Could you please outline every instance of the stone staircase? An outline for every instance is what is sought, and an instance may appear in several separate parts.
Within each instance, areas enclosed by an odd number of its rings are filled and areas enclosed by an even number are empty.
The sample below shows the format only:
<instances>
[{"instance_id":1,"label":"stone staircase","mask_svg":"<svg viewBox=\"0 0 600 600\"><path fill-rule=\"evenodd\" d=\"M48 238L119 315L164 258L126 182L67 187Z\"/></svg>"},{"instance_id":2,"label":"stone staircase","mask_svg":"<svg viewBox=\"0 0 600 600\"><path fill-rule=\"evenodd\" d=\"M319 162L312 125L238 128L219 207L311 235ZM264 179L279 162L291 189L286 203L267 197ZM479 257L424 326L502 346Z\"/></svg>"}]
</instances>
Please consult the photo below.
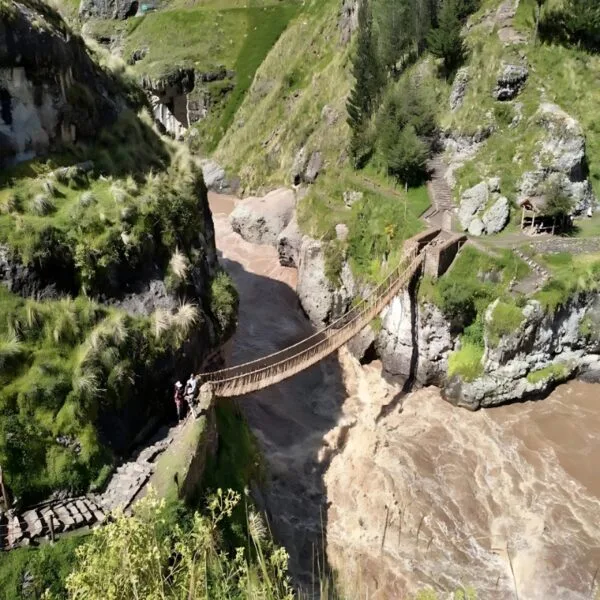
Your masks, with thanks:
<instances>
[{"instance_id":1,"label":"stone staircase","mask_svg":"<svg viewBox=\"0 0 600 600\"><path fill-rule=\"evenodd\" d=\"M547 269L518 249L514 249L513 252L527 264L531 270L530 275L520 282L512 281L509 287L511 291L527 294L533 293L541 289L549 278L550 274Z\"/></svg>"},{"instance_id":2,"label":"stone staircase","mask_svg":"<svg viewBox=\"0 0 600 600\"><path fill-rule=\"evenodd\" d=\"M432 202L430 208L421 216L430 226L438 228L444 228L444 213L453 213L454 209L453 193L444 176L447 168L444 162L442 154L438 154L428 161L427 167L431 174L431 178L427 184L428 191Z\"/></svg>"},{"instance_id":3,"label":"stone staircase","mask_svg":"<svg viewBox=\"0 0 600 600\"><path fill-rule=\"evenodd\" d=\"M170 445L180 429L180 425L169 428L165 427L151 440L150 444L134 455L131 461L124 463L117 468L105 490L102 494L47 501L19 513L13 510L5 514L0 512L0 550L9 550L19 547L38 544L68 532L93 527L103 522L112 511L119 510L127 511L145 487L154 471L157 457Z\"/></svg>"},{"instance_id":4,"label":"stone staircase","mask_svg":"<svg viewBox=\"0 0 600 600\"><path fill-rule=\"evenodd\" d=\"M106 513L93 497L79 497L44 503L33 507L20 514L11 511L7 514L0 515L0 549L4 550L29 545L35 541L52 540L57 535L86 527L90 527L103 522L106 517Z\"/></svg>"}]
</instances>

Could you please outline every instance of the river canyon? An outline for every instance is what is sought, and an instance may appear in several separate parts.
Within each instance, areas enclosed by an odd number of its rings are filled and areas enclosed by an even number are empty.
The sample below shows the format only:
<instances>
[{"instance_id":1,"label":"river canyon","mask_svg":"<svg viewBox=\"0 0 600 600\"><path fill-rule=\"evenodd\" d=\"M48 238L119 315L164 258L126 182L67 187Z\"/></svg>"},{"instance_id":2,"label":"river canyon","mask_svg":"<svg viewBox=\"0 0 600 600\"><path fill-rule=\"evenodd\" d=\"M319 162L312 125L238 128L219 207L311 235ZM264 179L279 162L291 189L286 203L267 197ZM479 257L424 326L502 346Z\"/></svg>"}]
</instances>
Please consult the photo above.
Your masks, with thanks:
<instances>
[{"instance_id":1,"label":"river canyon","mask_svg":"<svg viewBox=\"0 0 600 600\"><path fill-rule=\"evenodd\" d=\"M289 550L291 571L302 586L311 581L324 556L346 590L357 590L353 597L395 599L428 585L445 591L471 585L481 598L561 599L576 600L594 597L600 558L600 385L576 382L558 387L548 399L471 412L447 404L436 387L403 392L403 381L385 376L378 360L362 365L344 348L335 355L288 381L238 400L263 453L269 477L264 489L254 491L258 503L266 512L277 540ZM239 326L231 344L229 360L232 365L263 356L302 338L313 329L299 307L295 291L296 271L280 266L274 247L248 243L232 231L228 218L236 199L210 194L220 260L233 278L240 294Z\"/></svg>"}]
</instances>

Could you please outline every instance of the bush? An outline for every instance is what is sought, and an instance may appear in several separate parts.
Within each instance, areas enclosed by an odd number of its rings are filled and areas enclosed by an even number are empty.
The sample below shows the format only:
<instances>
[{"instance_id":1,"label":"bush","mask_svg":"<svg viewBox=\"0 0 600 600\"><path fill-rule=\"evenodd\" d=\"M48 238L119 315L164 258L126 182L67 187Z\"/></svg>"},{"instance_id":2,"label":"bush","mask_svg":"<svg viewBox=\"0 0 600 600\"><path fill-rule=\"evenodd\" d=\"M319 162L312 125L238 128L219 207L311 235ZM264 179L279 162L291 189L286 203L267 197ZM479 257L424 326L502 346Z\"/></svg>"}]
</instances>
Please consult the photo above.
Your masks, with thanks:
<instances>
[{"instance_id":1,"label":"bush","mask_svg":"<svg viewBox=\"0 0 600 600\"><path fill-rule=\"evenodd\" d=\"M552 364L548 366L538 370L528 373L527 380L529 383L536 384L545 381L560 381L565 379L569 373L569 369L567 365L563 364Z\"/></svg>"},{"instance_id":2,"label":"bush","mask_svg":"<svg viewBox=\"0 0 600 600\"><path fill-rule=\"evenodd\" d=\"M496 305L487 324L487 330L489 334L489 339L492 344L497 344L503 336L516 332L523 321L523 314L522 310L513 304L500 301Z\"/></svg>"},{"instance_id":3,"label":"bush","mask_svg":"<svg viewBox=\"0 0 600 600\"><path fill-rule=\"evenodd\" d=\"M448 361L448 373L449 377L458 376L462 378L465 382L471 382L480 376L483 372L483 366L482 361L484 350L481 346L468 342L464 342L461 349L450 354Z\"/></svg>"},{"instance_id":4,"label":"bush","mask_svg":"<svg viewBox=\"0 0 600 600\"><path fill-rule=\"evenodd\" d=\"M91 538L77 550L77 567L67 578L66 586L70 600L103 600L108 597L129 600L140 598L160 598L167 600L187 597L199 600L215 600L268 598L272 600L293 600L294 596L287 573L287 554L273 546L261 517L252 511L247 514L248 534L247 540L248 548L237 548L231 555L223 550L220 531L223 522L230 518L240 499L239 493L219 489L216 494L208 499L205 515L196 512L190 519L177 519L177 508L159 501L153 493L139 502L132 516L116 516L115 521L95 530Z\"/></svg>"},{"instance_id":5,"label":"bush","mask_svg":"<svg viewBox=\"0 0 600 600\"><path fill-rule=\"evenodd\" d=\"M546 11L539 23L539 35L542 40L550 42L557 42L567 46L581 46L591 52L600 52L600 4L587 0L567 0L562 7Z\"/></svg>"},{"instance_id":6,"label":"bush","mask_svg":"<svg viewBox=\"0 0 600 600\"><path fill-rule=\"evenodd\" d=\"M379 141L379 147L389 174L410 185L419 185L426 177L426 163L429 153L429 146L425 139L430 137L435 131L435 115L433 107L427 96L416 83L408 80L403 87L396 86L387 94L377 119L377 134Z\"/></svg>"}]
</instances>

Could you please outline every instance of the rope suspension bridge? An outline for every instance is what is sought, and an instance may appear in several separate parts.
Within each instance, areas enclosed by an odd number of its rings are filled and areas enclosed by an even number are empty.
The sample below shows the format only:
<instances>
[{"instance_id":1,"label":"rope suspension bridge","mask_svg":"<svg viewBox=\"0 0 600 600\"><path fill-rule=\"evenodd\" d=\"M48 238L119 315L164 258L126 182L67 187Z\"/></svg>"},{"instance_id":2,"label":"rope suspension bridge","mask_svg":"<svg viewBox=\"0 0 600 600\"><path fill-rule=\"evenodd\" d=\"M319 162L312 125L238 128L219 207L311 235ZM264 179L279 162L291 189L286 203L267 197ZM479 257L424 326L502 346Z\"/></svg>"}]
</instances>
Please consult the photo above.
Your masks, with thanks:
<instances>
[{"instance_id":1,"label":"rope suspension bridge","mask_svg":"<svg viewBox=\"0 0 600 600\"><path fill-rule=\"evenodd\" d=\"M323 329L293 345L265 357L236 366L202 374L198 377L201 385L209 384L211 393L218 397L228 397L239 396L264 389L291 377L317 363L340 348L367 326L400 291L408 285L425 261L425 253L421 251L428 245L457 243L453 238L448 239L439 229L427 231L406 241L404 248L404 256L400 263L369 295L344 315L333 322Z\"/></svg>"}]
</instances>

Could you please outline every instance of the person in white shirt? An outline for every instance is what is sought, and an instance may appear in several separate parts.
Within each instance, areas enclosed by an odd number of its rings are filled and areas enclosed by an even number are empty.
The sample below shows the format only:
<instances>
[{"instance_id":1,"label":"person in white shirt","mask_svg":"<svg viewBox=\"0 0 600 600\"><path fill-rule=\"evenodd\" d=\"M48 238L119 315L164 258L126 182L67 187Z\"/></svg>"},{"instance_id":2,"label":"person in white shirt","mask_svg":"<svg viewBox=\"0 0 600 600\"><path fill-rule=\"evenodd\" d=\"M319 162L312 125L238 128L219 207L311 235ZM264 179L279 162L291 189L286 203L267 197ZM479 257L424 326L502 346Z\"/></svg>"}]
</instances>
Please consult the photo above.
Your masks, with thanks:
<instances>
[{"instance_id":1,"label":"person in white shirt","mask_svg":"<svg viewBox=\"0 0 600 600\"><path fill-rule=\"evenodd\" d=\"M197 417L194 406L194 398L196 393L197 383L196 376L192 373L186 383L185 390L185 399L195 419Z\"/></svg>"}]
</instances>

